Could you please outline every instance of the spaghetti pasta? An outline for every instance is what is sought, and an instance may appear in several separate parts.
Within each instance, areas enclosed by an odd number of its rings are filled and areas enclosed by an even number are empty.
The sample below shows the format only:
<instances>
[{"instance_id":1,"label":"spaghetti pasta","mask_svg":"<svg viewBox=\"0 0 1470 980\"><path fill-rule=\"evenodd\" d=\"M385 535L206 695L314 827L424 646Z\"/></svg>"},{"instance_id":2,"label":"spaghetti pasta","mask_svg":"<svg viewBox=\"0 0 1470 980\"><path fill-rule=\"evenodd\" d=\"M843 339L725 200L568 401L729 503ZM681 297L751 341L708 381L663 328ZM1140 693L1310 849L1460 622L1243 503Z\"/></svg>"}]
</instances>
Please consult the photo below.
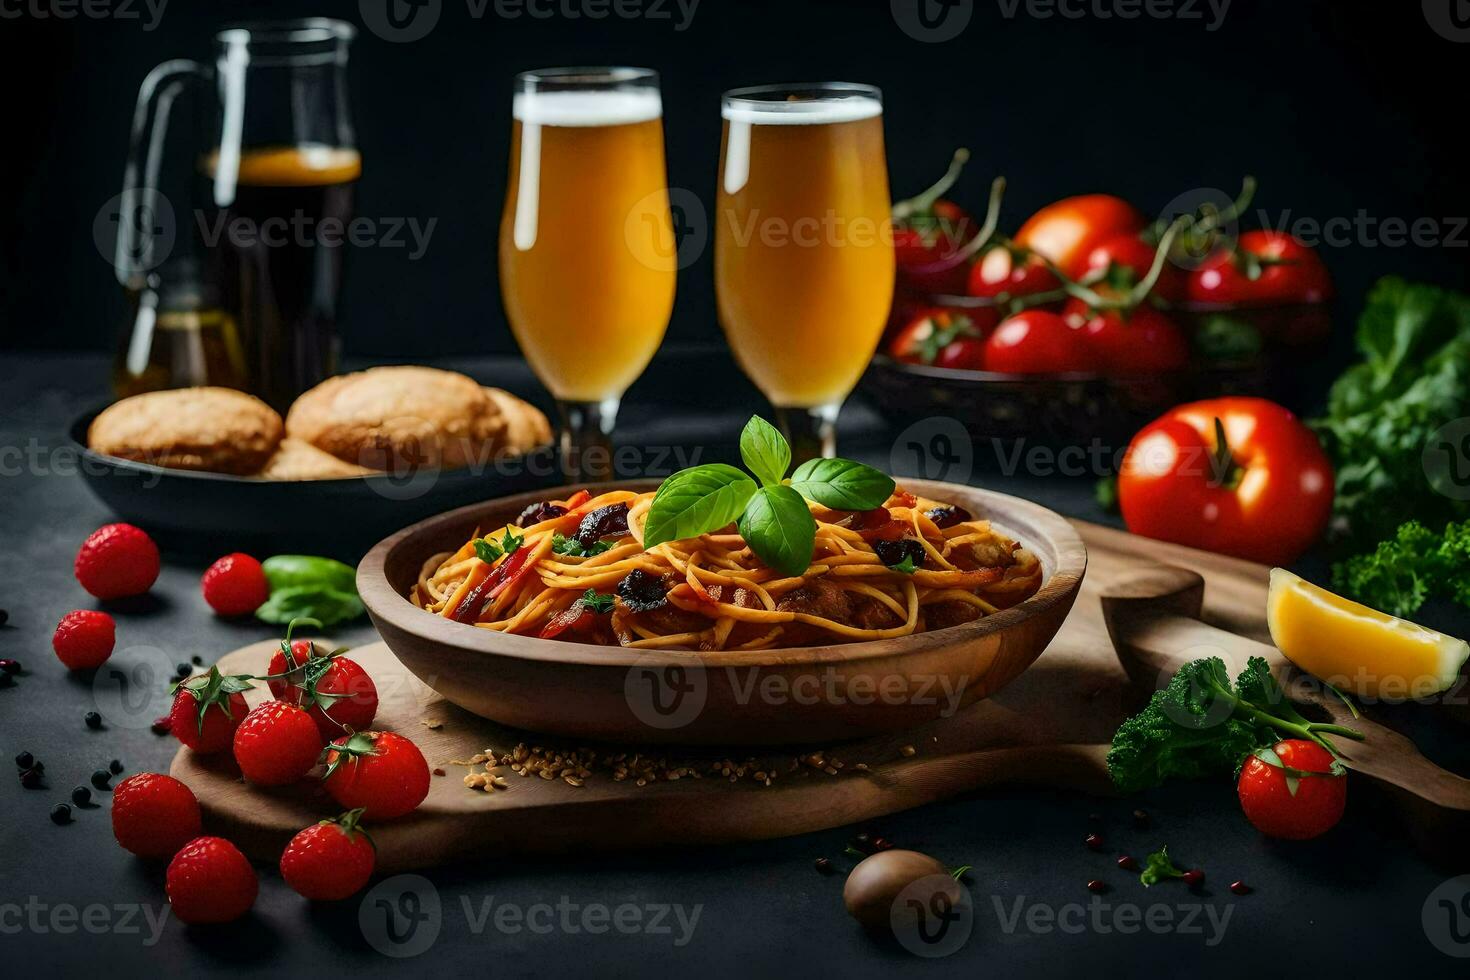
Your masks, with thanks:
<instances>
[{"instance_id":1,"label":"spaghetti pasta","mask_svg":"<svg viewBox=\"0 0 1470 980\"><path fill-rule=\"evenodd\" d=\"M580 642L640 648L738 650L882 639L942 628L989 615L1034 595L1042 581L1042 565L1030 551L959 508L899 490L873 511L836 511L808 502L817 527L812 559L801 575L783 575L763 563L732 526L693 538L644 547L643 529L654 494L615 490L593 497L583 490L568 500L550 501L528 509L517 522L471 538L454 553L437 555L426 562L408 598L423 610L483 629ZM923 557L889 566L880 555L895 551Z\"/></svg>"}]
</instances>

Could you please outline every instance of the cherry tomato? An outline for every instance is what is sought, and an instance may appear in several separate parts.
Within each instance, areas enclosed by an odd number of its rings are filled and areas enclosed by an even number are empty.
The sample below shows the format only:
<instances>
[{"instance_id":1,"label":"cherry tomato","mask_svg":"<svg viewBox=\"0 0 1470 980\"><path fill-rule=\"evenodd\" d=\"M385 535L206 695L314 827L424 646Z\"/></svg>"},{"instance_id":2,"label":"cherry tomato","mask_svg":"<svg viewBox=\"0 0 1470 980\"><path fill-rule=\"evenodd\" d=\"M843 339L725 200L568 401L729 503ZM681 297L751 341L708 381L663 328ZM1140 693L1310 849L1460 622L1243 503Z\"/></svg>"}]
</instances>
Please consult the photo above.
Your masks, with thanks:
<instances>
[{"instance_id":1,"label":"cherry tomato","mask_svg":"<svg viewBox=\"0 0 1470 980\"><path fill-rule=\"evenodd\" d=\"M986 342L978 337L962 337L946 345L939 353L934 362L937 367L978 371L985 370L985 356Z\"/></svg>"},{"instance_id":2,"label":"cherry tomato","mask_svg":"<svg viewBox=\"0 0 1470 980\"><path fill-rule=\"evenodd\" d=\"M1265 306L1324 303L1332 298L1333 288L1330 276L1317 253L1288 234L1270 230L1258 230L1241 233L1234 250L1211 259L1190 275L1188 282L1188 299L1195 303L1243 306Z\"/></svg>"},{"instance_id":3,"label":"cherry tomato","mask_svg":"<svg viewBox=\"0 0 1470 980\"><path fill-rule=\"evenodd\" d=\"M1080 330L1091 348L1098 366L1104 373L1115 376L1153 375L1180 371L1188 366L1190 358L1189 345L1182 331L1168 315L1146 305L1139 306L1126 313L1114 310L1099 312L1091 310L1083 300L1073 298L1064 309L1063 319Z\"/></svg>"},{"instance_id":4,"label":"cherry tomato","mask_svg":"<svg viewBox=\"0 0 1470 980\"><path fill-rule=\"evenodd\" d=\"M941 351L959 339L972 338L978 343L983 337L984 329L994 323L981 325L969 316L942 309L929 309L912 319L894 338L889 346L889 354L900 362L934 364ZM991 310L976 311L988 320L993 316Z\"/></svg>"},{"instance_id":5,"label":"cherry tomato","mask_svg":"<svg viewBox=\"0 0 1470 980\"><path fill-rule=\"evenodd\" d=\"M1324 834L1339 822L1344 812L1347 788L1346 773L1327 750L1315 742L1303 739L1279 741L1268 751L1262 751L1247 758L1240 774L1237 791L1245 816L1257 830L1270 837L1291 840L1307 840Z\"/></svg>"},{"instance_id":6,"label":"cherry tomato","mask_svg":"<svg viewBox=\"0 0 1470 980\"><path fill-rule=\"evenodd\" d=\"M1125 234L1110 237L1098 244L1088 253L1084 275L1089 277L1102 272L1098 284L1113 292L1125 293L1146 278L1155 260L1156 248L1148 244L1137 234ZM1182 302L1186 293L1186 276L1184 270L1167 260L1150 294L1171 303Z\"/></svg>"},{"instance_id":7,"label":"cherry tomato","mask_svg":"<svg viewBox=\"0 0 1470 980\"><path fill-rule=\"evenodd\" d=\"M1003 301L1059 290L1060 282L1037 254L1014 249L1004 246L996 246L986 251L981 259L970 267L966 292L971 296L997 299Z\"/></svg>"},{"instance_id":8,"label":"cherry tomato","mask_svg":"<svg viewBox=\"0 0 1470 980\"><path fill-rule=\"evenodd\" d=\"M1102 193L1067 198L1042 208L1027 220L1015 237L1016 244L1038 252L1053 262L1069 277L1079 280L1086 271L1088 258L1093 249L1108 239L1121 235L1136 235L1146 227L1147 221L1139 211L1121 198Z\"/></svg>"},{"instance_id":9,"label":"cherry tomato","mask_svg":"<svg viewBox=\"0 0 1470 980\"><path fill-rule=\"evenodd\" d=\"M1119 504L1128 529L1137 534L1274 565L1289 565L1320 537L1328 522L1334 493L1334 472L1315 435L1287 409L1261 398L1227 397L1177 406L1140 431L1128 446L1119 474ZM1225 434L1225 447L1221 447L1216 428Z\"/></svg>"},{"instance_id":10,"label":"cherry tomato","mask_svg":"<svg viewBox=\"0 0 1470 980\"><path fill-rule=\"evenodd\" d=\"M914 216L894 226L895 257L899 275L907 288L927 295L963 295L969 273L968 254L962 249L976 234L978 225L970 214L951 201L938 199L927 214Z\"/></svg>"},{"instance_id":11,"label":"cherry tomato","mask_svg":"<svg viewBox=\"0 0 1470 980\"><path fill-rule=\"evenodd\" d=\"M1085 339L1080 332L1071 327L1057 314L1038 309L1030 309L1015 315L1002 322L987 340L984 355L986 369L994 372L1020 374L1089 372L1094 369L1095 363Z\"/></svg>"}]
</instances>

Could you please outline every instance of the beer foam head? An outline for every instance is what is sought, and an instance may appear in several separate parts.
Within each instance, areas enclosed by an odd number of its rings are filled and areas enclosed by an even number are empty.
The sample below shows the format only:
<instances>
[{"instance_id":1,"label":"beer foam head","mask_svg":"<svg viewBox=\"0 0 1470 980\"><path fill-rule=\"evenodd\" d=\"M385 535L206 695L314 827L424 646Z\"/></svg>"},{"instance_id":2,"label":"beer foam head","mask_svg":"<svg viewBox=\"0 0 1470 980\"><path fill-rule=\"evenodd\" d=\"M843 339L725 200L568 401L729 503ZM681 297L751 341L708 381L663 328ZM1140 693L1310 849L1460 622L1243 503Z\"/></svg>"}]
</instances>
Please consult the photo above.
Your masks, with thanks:
<instances>
[{"instance_id":1,"label":"beer foam head","mask_svg":"<svg viewBox=\"0 0 1470 980\"><path fill-rule=\"evenodd\" d=\"M813 125L852 122L882 115L881 101L869 95L806 100L770 101L737 98L726 101L722 108L722 115L726 120L757 125Z\"/></svg>"},{"instance_id":2,"label":"beer foam head","mask_svg":"<svg viewBox=\"0 0 1470 980\"><path fill-rule=\"evenodd\" d=\"M564 90L560 91L516 93L513 100L513 117L523 123L548 126L583 127L632 124L662 118L661 95L655 90Z\"/></svg>"}]
</instances>

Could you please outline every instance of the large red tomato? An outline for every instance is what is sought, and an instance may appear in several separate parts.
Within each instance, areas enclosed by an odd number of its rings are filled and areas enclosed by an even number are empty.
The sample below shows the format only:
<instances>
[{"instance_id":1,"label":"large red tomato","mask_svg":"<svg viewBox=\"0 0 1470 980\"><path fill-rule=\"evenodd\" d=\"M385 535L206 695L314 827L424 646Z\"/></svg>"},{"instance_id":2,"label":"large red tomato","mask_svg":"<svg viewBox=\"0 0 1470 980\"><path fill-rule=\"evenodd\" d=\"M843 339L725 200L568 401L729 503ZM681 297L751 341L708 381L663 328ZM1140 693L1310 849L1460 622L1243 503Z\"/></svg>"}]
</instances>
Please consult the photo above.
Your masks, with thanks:
<instances>
[{"instance_id":1,"label":"large red tomato","mask_svg":"<svg viewBox=\"0 0 1470 980\"><path fill-rule=\"evenodd\" d=\"M1128 529L1134 533L1274 565L1289 565L1320 537L1328 522L1334 493L1334 472L1315 435L1287 409L1261 398L1229 397L1180 405L1140 431L1128 446L1119 474L1119 503Z\"/></svg>"},{"instance_id":2,"label":"large red tomato","mask_svg":"<svg viewBox=\"0 0 1470 980\"><path fill-rule=\"evenodd\" d=\"M1088 257L1094 248L1106 241L1119 235L1136 235L1146 227L1147 221L1143 214L1126 201L1111 195L1094 194L1066 198L1043 208L1027 220L1015 237L1016 244L1037 252L1054 262L1065 274L1079 280L1087 270Z\"/></svg>"}]
</instances>

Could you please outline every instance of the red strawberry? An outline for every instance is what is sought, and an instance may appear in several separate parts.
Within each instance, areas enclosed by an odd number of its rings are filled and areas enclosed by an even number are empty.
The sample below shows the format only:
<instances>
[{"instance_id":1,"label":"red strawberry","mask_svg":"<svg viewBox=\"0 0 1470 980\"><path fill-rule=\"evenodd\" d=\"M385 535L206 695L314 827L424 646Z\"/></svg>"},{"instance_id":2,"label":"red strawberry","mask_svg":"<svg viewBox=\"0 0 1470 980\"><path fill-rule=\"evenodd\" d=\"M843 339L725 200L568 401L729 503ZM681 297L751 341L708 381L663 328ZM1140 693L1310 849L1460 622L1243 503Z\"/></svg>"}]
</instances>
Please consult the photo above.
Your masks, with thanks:
<instances>
[{"instance_id":1,"label":"red strawberry","mask_svg":"<svg viewBox=\"0 0 1470 980\"><path fill-rule=\"evenodd\" d=\"M199 835L201 828L200 808L194 793L183 783L167 775L143 773L128 777L114 788L111 815L114 836L123 848L142 858L170 858L185 844Z\"/></svg>"},{"instance_id":2,"label":"red strawberry","mask_svg":"<svg viewBox=\"0 0 1470 980\"><path fill-rule=\"evenodd\" d=\"M103 612L91 610L75 610L66 614L59 623L53 636L52 644L57 657L69 669L73 671L96 668L109 658L115 643L115 622L111 616Z\"/></svg>"},{"instance_id":3,"label":"red strawberry","mask_svg":"<svg viewBox=\"0 0 1470 980\"><path fill-rule=\"evenodd\" d=\"M233 744L234 757L244 776L250 782L263 786L282 785L301 779L315 764L322 748L322 738L315 724L303 709L286 701L269 701L250 711L234 733Z\"/></svg>"},{"instance_id":4,"label":"red strawberry","mask_svg":"<svg viewBox=\"0 0 1470 980\"><path fill-rule=\"evenodd\" d=\"M86 591L100 599L114 599L146 593L158 576L160 568L160 555L157 546L145 532L135 526L123 522L100 527L85 539L75 559L74 570L75 576Z\"/></svg>"},{"instance_id":5,"label":"red strawberry","mask_svg":"<svg viewBox=\"0 0 1470 980\"><path fill-rule=\"evenodd\" d=\"M248 615L268 600L270 587L260 562L247 554L233 553L216 560L201 577L201 587L204 599L218 615L228 617Z\"/></svg>"},{"instance_id":6,"label":"red strawberry","mask_svg":"<svg viewBox=\"0 0 1470 980\"><path fill-rule=\"evenodd\" d=\"M167 869L165 887L175 915L183 922L192 924L223 923L237 919L250 910L258 891L258 881L252 866L235 845L222 838L203 836L191 840L174 856Z\"/></svg>"},{"instance_id":7,"label":"red strawberry","mask_svg":"<svg viewBox=\"0 0 1470 980\"><path fill-rule=\"evenodd\" d=\"M392 818L411 812L425 799L430 785L429 769L423 755L413 742L397 734L386 732L361 732L339 738L328 746L325 755L327 770L324 777L326 790L344 807L365 809L367 817L374 820Z\"/></svg>"},{"instance_id":8,"label":"red strawberry","mask_svg":"<svg viewBox=\"0 0 1470 980\"><path fill-rule=\"evenodd\" d=\"M333 820L326 820L302 830L287 844L280 861L280 871L287 884L305 898L322 901L334 901L346 898L363 888L373 872L375 861L375 848L367 833L357 826L365 810L358 808L350 811Z\"/></svg>"},{"instance_id":9,"label":"red strawberry","mask_svg":"<svg viewBox=\"0 0 1470 980\"><path fill-rule=\"evenodd\" d=\"M376 687L370 676L355 662L343 656L344 647L325 654L308 640L291 640L290 633L298 621L293 620L286 638L271 658L268 669L270 688L277 698L304 706L317 724L324 740L369 728L375 716L378 702Z\"/></svg>"},{"instance_id":10,"label":"red strawberry","mask_svg":"<svg viewBox=\"0 0 1470 980\"><path fill-rule=\"evenodd\" d=\"M179 685L169 716L170 731L182 743L199 753L213 753L229 748L236 729L249 710L241 692L253 688L249 677L244 675L220 675L217 666L212 666L207 674L188 679Z\"/></svg>"}]
</instances>

